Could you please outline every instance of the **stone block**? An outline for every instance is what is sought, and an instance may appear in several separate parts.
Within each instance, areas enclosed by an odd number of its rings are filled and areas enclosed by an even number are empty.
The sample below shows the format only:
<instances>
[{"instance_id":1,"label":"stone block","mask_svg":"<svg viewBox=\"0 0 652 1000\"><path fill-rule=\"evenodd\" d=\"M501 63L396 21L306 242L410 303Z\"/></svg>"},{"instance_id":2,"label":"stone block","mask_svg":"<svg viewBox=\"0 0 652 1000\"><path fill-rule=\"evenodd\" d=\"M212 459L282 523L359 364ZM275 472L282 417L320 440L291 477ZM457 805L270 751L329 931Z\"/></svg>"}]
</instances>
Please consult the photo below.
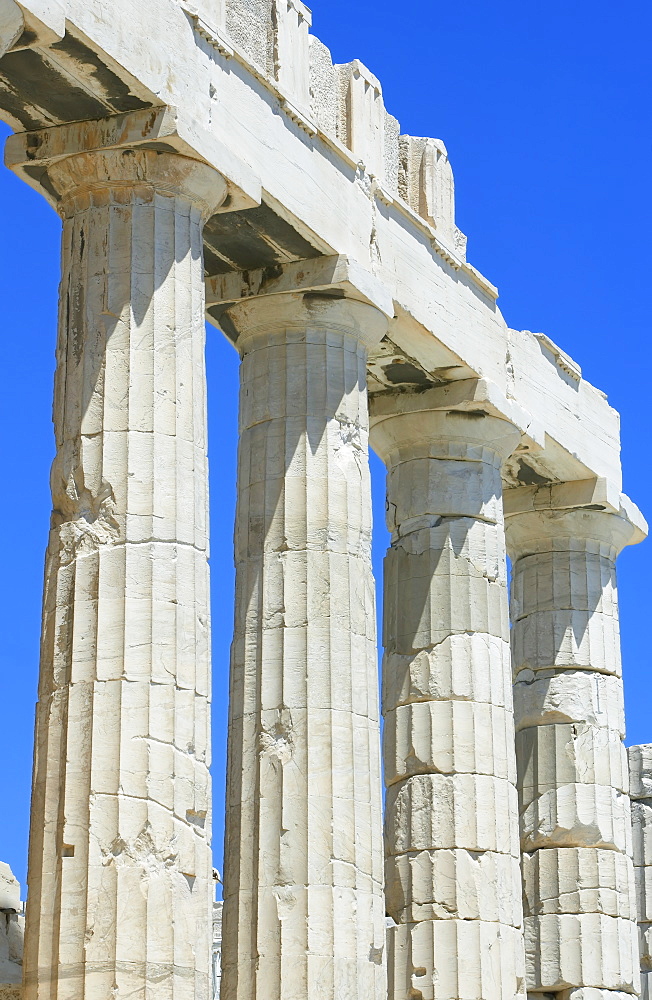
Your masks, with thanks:
<instances>
[{"instance_id":1,"label":"stone block","mask_svg":"<svg viewBox=\"0 0 652 1000\"><path fill-rule=\"evenodd\" d=\"M508 617L504 554L498 546L498 532L495 525L469 519L451 517L432 527L414 531L394 542L385 562L385 591L384 634L386 647L399 653L431 647L445 640L453 633L486 633L509 641Z\"/></svg>"},{"instance_id":2,"label":"stone block","mask_svg":"<svg viewBox=\"0 0 652 1000\"><path fill-rule=\"evenodd\" d=\"M634 864L637 868L652 865L652 800L633 800L631 804L631 811L633 842L633 852Z\"/></svg>"},{"instance_id":3,"label":"stone block","mask_svg":"<svg viewBox=\"0 0 652 1000\"><path fill-rule=\"evenodd\" d=\"M613 850L568 847L543 849L522 855L524 915L597 913L636 921L636 903L634 891L634 874L631 859Z\"/></svg>"},{"instance_id":4,"label":"stone block","mask_svg":"<svg viewBox=\"0 0 652 1000\"><path fill-rule=\"evenodd\" d=\"M524 993L525 985L521 931L495 923L457 920L443 920L400 925L392 929L388 959L389 981L389 996L393 998L413 997L422 1000L450 1000L457 997L466 1000L513 1000Z\"/></svg>"},{"instance_id":5,"label":"stone block","mask_svg":"<svg viewBox=\"0 0 652 1000\"><path fill-rule=\"evenodd\" d=\"M517 804L517 792L508 780L482 775L465 774L451 775L428 775L416 776L389 787L386 798L386 815L391 818L386 827L386 851L389 856L429 850L462 848L474 852L490 851L519 857L518 839L513 821Z\"/></svg>"},{"instance_id":6,"label":"stone block","mask_svg":"<svg viewBox=\"0 0 652 1000\"><path fill-rule=\"evenodd\" d=\"M339 75L342 116L338 125L339 136L364 166L368 173L375 175L380 181L384 180L385 111L380 82L358 59L353 62L335 67Z\"/></svg>"},{"instance_id":7,"label":"stone block","mask_svg":"<svg viewBox=\"0 0 652 1000\"><path fill-rule=\"evenodd\" d=\"M521 841L524 852L546 847L603 847L627 854L631 854L632 834L629 796L606 785L580 784L574 783L546 791L534 797L521 811Z\"/></svg>"},{"instance_id":8,"label":"stone block","mask_svg":"<svg viewBox=\"0 0 652 1000\"><path fill-rule=\"evenodd\" d=\"M301 111L308 112L310 107L309 40L309 32L311 21L311 12L300 0L274 0L272 19L272 25L274 36L274 72L282 93Z\"/></svg>"},{"instance_id":9,"label":"stone block","mask_svg":"<svg viewBox=\"0 0 652 1000\"><path fill-rule=\"evenodd\" d=\"M497 460L494 451L452 443L448 436L432 437L429 444L430 457L413 458L392 464L388 472L387 489L393 500L386 514L388 531L406 535L416 524L433 525L452 516L464 519L477 519L489 524L502 524L502 497L494 490Z\"/></svg>"},{"instance_id":10,"label":"stone block","mask_svg":"<svg viewBox=\"0 0 652 1000\"><path fill-rule=\"evenodd\" d=\"M623 738L625 729L624 703L622 685L619 678L587 670L539 670L522 669L516 676L513 688L515 723L517 730L539 725L566 723L579 723L611 730Z\"/></svg>"},{"instance_id":11,"label":"stone block","mask_svg":"<svg viewBox=\"0 0 652 1000\"><path fill-rule=\"evenodd\" d=\"M652 970L641 970L641 991L640 996L641 1000L652 1000Z\"/></svg>"},{"instance_id":12,"label":"stone block","mask_svg":"<svg viewBox=\"0 0 652 1000\"><path fill-rule=\"evenodd\" d=\"M512 697L510 645L504 639L484 633L472 633L462 632L449 635L432 648L429 644L419 651L402 653L391 650L385 653L383 664L383 705L386 712L399 705L428 700L455 700L488 703L502 707L510 707Z\"/></svg>"},{"instance_id":13,"label":"stone block","mask_svg":"<svg viewBox=\"0 0 652 1000\"><path fill-rule=\"evenodd\" d=\"M14 876L10 867L6 863L0 862L0 911L5 911L22 912L20 896L20 884Z\"/></svg>"},{"instance_id":14,"label":"stone block","mask_svg":"<svg viewBox=\"0 0 652 1000\"><path fill-rule=\"evenodd\" d=\"M590 987L637 994L639 987L639 960L636 924L631 921L595 913L583 914L543 915L525 918L525 937L528 990L557 992L573 984L579 987Z\"/></svg>"},{"instance_id":15,"label":"stone block","mask_svg":"<svg viewBox=\"0 0 652 1000\"><path fill-rule=\"evenodd\" d=\"M619 621L616 617L586 610L561 609L556 611L545 611L535 612L515 622L512 631L512 644L514 673L516 677L522 669L547 670L554 667L559 668L593 670L618 677L622 676Z\"/></svg>"},{"instance_id":16,"label":"stone block","mask_svg":"<svg viewBox=\"0 0 652 1000\"><path fill-rule=\"evenodd\" d=\"M384 746L385 780L388 785L414 774L435 772L444 774L463 773L489 774L515 781L513 715L508 710L485 703L428 701L402 706L385 714Z\"/></svg>"},{"instance_id":17,"label":"stone block","mask_svg":"<svg viewBox=\"0 0 652 1000\"><path fill-rule=\"evenodd\" d=\"M555 994L555 1000L632 1000L633 993L629 992L622 992L590 987L586 988L582 987L578 989L563 990ZM532 1000L542 1000L541 994L532 994Z\"/></svg>"},{"instance_id":18,"label":"stone block","mask_svg":"<svg viewBox=\"0 0 652 1000\"><path fill-rule=\"evenodd\" d=\"M632 799L652 799L652 744L629 746L628 754L630 777L630 795Z\"/></svg>"},{"instance_id":19,"label":"stone block","mask_svg":"<svg viewBox=\"0 0 652 1000\"><path fill-rule=\"evenodd\" d=\"M422 921L459 919L497 922L519 928L522 922L520 871L517 859L507 855L488 852L480 854L462 850L437 850L416 852L388 858L386 862L386 900L388 912L397 923L417 923Z\"/></svg>"},{"instance_id":20,"label":"stone block","mask_svg":"<svg viewBox=\"0 0 652 1000\"><path fill-rule=\"evenodd\" d=\"M309 35L309 72L311 107L311 116L321 131L332 137L336 137L337 129L339 96L337 71L333 65L331 54L328 48L314 35Z\"/></svg>"},{"instance_id":21,"label":"stone block","mask_svg":"<svg viewBox=\"0 0 652 1000\"><path fill-rule=\"evenodd\" d=\"M642 921L648 921L652 922L652 866L648 865L644 866L635 866L634 872L636 891L637 907L638 919ZM636 831L634 831L634 837L636 837Z\"/></svg>"},{"instance_id":22,"label":"stone block","mask_svg":"<svg viewBox=\"0 0 652 1000\"><path fill-rule=\"evenodd\" d=\"M557 724L520 730L516 736L516 752L519 776L518 781L523 809L527 808L535 798L572 783L605 786L628 794L629 778L626 751L618 732L582 724Z\"/></svg>"},{"instance_id":23,"label":"stone block","mask_svg":"<svg viewBox=\"0 0 652 1000\"><path fill-rule=\"evenodd\" d=\"M546 551L533 553L515 563L511 592L511 614L514 622L536 613L555 612L568 608L593 614L597 613L618 618L616 579L613 548L603 546L599 541L559 539L564 548L550 548Z\"/></svg>"},{"instance_id":24,"label":"stone block","mask_svg":"<svg viewBox=\"0 0 652 1000\"><path fill-rule=\"evenodd\" d=\"M652 922L642 921L638 923L638 939L641 964L642 968L652 969Z\"/></svg>"}]
</instances>

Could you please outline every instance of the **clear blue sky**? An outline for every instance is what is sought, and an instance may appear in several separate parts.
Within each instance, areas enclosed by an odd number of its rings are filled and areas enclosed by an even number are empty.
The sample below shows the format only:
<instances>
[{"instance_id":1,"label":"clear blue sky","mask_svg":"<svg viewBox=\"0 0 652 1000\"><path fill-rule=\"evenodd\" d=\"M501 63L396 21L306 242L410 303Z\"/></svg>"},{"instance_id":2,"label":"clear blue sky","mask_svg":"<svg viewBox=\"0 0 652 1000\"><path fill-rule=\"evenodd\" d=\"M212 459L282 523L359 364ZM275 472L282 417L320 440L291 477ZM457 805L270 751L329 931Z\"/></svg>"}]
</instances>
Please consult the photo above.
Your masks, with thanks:
<instances>
[{"instance_id":1,"label":"clear blue sky","mask_svg":"<svg viewBox=\"0 0 652 1000\"><path fill-rule=\"evenodd\" d=\"M459 5L416 0L406 5L374 0L313 0L314 30L330 47L337 62L359 58L382 80L386 103L406 133L439 137L446 142L456 175L458 223L469 236L469 259L501 289L500 305L510 326L546 332L581 364L586 378L608 393L610 401L621 413L625 489L651 519L651 466L645 450L649 421L651 230L652 76L649 46L652 35L652 6L643 0L615 4L597 0L535 2L471 0ZM4 479L3 570L0 598L0 671L2 755L0 761L0 854L24 883L43 558L50 510L48 479L53 443L50 419L57 302L59 221L44 200L0 168L1 243L0 292L4 328L0 396ZM237 359L231 347L211 329L208 352L212 477L212 551L214 643L214 714L215 860L221 862L228 653L232 624L232 535L235 478ZM629 743L652 741L647 624L652 594L652 546L646 544L626 551L619 564ZM386 540L383 523L384 489L382 469L373 461L377 576Z\"/></svg>"}]
</instances>

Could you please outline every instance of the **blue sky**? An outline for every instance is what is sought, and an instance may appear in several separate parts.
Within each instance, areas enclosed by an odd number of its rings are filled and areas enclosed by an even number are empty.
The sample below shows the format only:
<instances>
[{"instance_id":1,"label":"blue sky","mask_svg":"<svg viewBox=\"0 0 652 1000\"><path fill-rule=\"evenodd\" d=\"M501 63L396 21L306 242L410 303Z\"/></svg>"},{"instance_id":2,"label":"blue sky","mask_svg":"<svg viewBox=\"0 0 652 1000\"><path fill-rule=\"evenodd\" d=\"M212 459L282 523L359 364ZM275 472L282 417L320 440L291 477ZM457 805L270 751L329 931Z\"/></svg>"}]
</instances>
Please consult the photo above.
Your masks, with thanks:
<instances>
[{"instance_id":1,"label":"blue sky","mask_svg":"<svg viewBox=\"0 0 652 1000\"><path fill-rule=\"evenodd\" d=\"M586 378L605 391L622 416L624 487L650 519L652 474L644 447L649 421L651 231L652 73L649 55L652 7L641 0L617 5L600 0L533 2L470 0L461 5L421 0L402 5L376 0L313 0L314 29L341 63L358 57L382 80L387 108L400 119L403 133L440 137L446 143L456 176L458 224L469 236L469 259L501 289L500 306L510 326L545 332L580 363ZM2 729L0 855L24 883L43 561L50 509L48 478L53 449L51 405L59 259L59 220L43 199L1 168L0 290L4 329L0 375L1 456L4 473L3 572L0 584L0 685ZM232 555L237 405L237 360L234 350L212 329L208 341L211 469L214 654L214 711L215 859L221 861L228 653L232 624ZM650 662L646 631L652 593L652 548L647 543L624 553L619 563L622 628L629 743L652 741ZM374 459L375 562L378 579L386 540L383 522L384 488L381 464Z\"/></svg>"}]
</instances>

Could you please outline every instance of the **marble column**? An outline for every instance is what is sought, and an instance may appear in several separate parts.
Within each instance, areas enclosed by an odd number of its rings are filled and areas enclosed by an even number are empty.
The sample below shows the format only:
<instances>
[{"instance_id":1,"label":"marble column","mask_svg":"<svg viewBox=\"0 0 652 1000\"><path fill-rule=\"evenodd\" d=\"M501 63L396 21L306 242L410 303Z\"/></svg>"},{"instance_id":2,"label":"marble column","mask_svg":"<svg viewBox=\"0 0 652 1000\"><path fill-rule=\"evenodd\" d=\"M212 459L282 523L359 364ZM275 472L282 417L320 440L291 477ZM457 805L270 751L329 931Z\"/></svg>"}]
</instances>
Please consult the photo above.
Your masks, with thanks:
<instances>
[{"instance_id":1,"label":"marble column","mask_svg":"<svg viewBox=\"0 0 652 1000\"><path fill-rule=\"evenodd\" d=\"M63 219L62 276L54 410L56 453L52 471L53 510L45 576L44 614L30 842L25 979L26 1000L106 1000L110 997L149 1000L205 1000L209 996L212 882L210 839L210 676L204 291L201 225L226 197L225 181L208 166L173 153L115 150L74 155L51 166L48 175Z\"/></svg>"},{"instance_id":2,"label":"marble column","mask_svg":"<svg viewBox=\"0 0 652 1000\"><path fill-rule=\"evenodd\" d=\"M228 310L242 360L236 556L236 616L232 658L228 759L222 1000L386 1000L379 718L374 589L371 566L371 507L368 459L367 350L382 340L388 319L372 305L312 292L247 299Z\"/></svg>"},{"instance_id":3,"label":"marble column","mask_svg":"<svg viewBox=\"0 0 652 1000\"><path fill-rule=\"evenodd\" d=\"M555 992L564 998L611 998L615 992L638 994L639 985L628 768L624 744L624 715L615 566L617 552L632 540L635 531L626 518L605 510L580 508L525 510L506 517L508 548L513 567L511 604L516 738L523 861L527 983L529 992Z\"/></svg>"},{"instance_id":4,"label":"marble column","mask_svg":"<svg viewBox=\"0 0 652 1000\"><path fill-rule=\"evenodd\" d=\"M387 465L387 522L393 538L385 561L383 698L386 801L385 830L387 910L394 921L388 967L390 1000L511 1000L524 994L524 965L505 545L502 503L501 465L520 440L514 424L487 413L479 403L469 409L449 407L447 390L432 389L424 393L373 397L371 443Z\"/></svg>"},{"instance_id":5,"label":"marble column","mask_svg":"<svg viewBox=\"0 0 652 1000\"><path fill-rule=\"evenodd\" d=\"M630 780L630 791L632 814L633 854L636 894L641 984L641 1000L652 1000L652 744L630 746L628 753Z\"/></svg>"}]
</instances>

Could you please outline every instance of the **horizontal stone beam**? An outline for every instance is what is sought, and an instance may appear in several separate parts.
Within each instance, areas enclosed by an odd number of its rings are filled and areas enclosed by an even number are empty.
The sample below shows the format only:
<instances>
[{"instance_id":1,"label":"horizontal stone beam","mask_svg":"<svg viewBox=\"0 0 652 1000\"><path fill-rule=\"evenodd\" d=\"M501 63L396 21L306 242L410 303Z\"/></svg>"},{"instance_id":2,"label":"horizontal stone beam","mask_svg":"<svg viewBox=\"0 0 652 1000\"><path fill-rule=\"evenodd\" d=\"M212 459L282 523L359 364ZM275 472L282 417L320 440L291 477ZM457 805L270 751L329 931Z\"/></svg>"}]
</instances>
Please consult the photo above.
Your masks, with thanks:
<instances>
[{"instance_id":1,"label":"horizontal stone beam","mask_svg":"<svg viewBox=\"0 0 652 1000\"><path fill-rule=\"evenodd\" d=\"M228 196L220 211L237 211L257 206L261 201L261 187L256 175L249 166L218 139L171 106L136 111L93 121L85 121L28 132L19 132L8 138L5 148L5 164L55 205L58 200L57 194L43 177L52 163L78 153L110 149L147 148L165 152L177 152L194 159L203 160L216 168L228 182Z\"/></svg>"},{"instance_id":2,"label":"horizontal stone beam","mask_svg":"<svg viewBox=\"0 0 652 1000\"><path fill-rule=\"evenodd\" d=\"M344 297L374 305L390 319L394 317L394 307L389 289L356 261L344 255L335 255L294 262L286 265L243 272L233 272L208 278L206 284L206 304L208 313L218 322L222 311L242 299L255 296L284 294L288 292L329 294L335 297Z\"/></svg>"}]
</instances>

